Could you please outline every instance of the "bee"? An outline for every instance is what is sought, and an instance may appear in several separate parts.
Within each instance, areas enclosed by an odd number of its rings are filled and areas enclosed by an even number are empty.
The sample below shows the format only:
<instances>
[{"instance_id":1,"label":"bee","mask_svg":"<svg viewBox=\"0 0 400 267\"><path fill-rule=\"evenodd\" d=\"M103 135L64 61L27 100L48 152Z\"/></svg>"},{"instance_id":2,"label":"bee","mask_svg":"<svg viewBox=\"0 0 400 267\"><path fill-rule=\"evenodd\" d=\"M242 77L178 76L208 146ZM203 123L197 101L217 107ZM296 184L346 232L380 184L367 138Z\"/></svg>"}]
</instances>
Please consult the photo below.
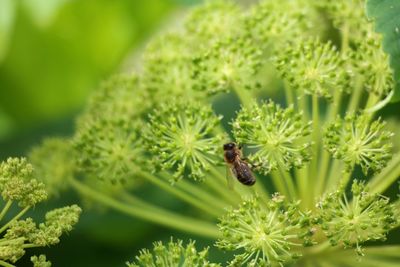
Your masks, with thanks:
<instances>
[{"instance_id":1,"label":"bee","mask_svg":"<svg viewBox=\"0 0 400 267\"><path fill-rule=\"evenodd\" d=\"M241 147L236 145L235 143L231 142L232 143L227 143L223 145L224 155L224 159L227 164L230 168L231 173L236 177L238 181L245 185L251 186L251 185L255 184L256 180L250 168L248 163L242 159L242 154ZM232 181L227 176L228 186L232 188L233 186Z\"/></svg>"}]
</instances>

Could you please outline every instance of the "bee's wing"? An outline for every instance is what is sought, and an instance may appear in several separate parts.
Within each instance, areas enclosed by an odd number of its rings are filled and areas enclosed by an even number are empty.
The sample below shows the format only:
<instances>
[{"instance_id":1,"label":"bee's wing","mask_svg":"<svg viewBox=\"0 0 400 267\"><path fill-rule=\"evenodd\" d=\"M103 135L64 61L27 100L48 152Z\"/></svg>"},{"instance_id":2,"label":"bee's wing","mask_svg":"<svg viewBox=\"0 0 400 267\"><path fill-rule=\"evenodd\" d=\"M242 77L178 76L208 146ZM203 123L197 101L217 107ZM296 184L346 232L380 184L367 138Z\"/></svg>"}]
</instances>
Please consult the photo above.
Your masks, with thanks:
<instances>
[{"instance_id":1,"label":"bee's wing","mask_svg":"<svg viewBox=\"0 0 400 267\"><path fill-rule=\"evenodd\" d=\"M231 167L230 168L227 164L226 169L226 176L228 188L232 190L234 189L235 173L234 174L235 170Z\"/></svg>"}]
</instances>

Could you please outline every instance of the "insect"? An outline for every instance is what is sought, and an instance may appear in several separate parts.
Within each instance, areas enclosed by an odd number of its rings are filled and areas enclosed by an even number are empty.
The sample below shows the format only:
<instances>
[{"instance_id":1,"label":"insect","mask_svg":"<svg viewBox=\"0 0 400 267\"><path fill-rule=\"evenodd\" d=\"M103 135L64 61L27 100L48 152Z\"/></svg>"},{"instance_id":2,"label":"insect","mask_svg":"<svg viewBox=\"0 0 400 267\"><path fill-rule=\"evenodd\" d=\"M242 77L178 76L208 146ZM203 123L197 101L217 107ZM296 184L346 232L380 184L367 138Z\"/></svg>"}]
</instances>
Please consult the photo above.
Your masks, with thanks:
<instances>
[{"instance_id":1,"label":"insect","mask_svg":"<svg viewBox=\"0 0 400 267\"><path fill-rule=\"evenodd\" d=\"M252 186L256 181L256 180L250 168L248 163L242 159L241 147L232 142L223 145L224 153L224 159L227 164L230 168L231 173L236 177L238 181L245 185ZM232 188L233 186L233 182L228 175L227 180L228 178L228 186Z\"/></svg>"}]
</instances>

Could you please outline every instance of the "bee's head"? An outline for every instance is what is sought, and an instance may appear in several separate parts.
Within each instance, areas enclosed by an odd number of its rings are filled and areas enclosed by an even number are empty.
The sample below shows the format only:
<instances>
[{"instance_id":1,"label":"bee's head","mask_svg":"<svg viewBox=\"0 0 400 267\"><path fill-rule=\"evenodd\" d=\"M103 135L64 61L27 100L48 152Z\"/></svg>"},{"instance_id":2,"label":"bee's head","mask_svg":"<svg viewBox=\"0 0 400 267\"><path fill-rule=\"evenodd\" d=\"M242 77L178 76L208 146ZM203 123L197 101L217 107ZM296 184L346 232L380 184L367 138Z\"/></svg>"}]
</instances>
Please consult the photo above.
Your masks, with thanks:
<instances>
[{"instance_id":1,"label":"bee's head","mask_svg":"<svg viewBox=\"0 0 400 267\"><path fill-rule=\"evenodd\" d=\"M227 150L231 150L235 148L236 146L236 144L232 142L231 143L227 143L223 145L223 149L226 151Z\"/></svg>"}]
</instances>

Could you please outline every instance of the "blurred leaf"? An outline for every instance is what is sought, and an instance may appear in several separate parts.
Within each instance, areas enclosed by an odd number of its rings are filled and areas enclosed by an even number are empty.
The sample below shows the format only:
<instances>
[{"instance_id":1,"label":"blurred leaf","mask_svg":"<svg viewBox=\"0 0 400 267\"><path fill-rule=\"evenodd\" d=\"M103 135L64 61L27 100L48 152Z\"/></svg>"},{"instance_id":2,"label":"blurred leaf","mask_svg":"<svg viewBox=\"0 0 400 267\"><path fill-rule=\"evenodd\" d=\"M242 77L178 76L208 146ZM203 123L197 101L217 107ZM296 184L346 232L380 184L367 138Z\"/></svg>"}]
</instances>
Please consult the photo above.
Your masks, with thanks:
<instances>
[{"instance_id":1,"label":"blurred leaf","mask_svg":"<svg viewBox=\"0 0 400 267\"><path fill-rule=\"evenodd\" d=\"M16 2L15 0L0 0L0 64L3 59L7 51L8 45L9 47L10 36L14 21Z\"/></svg>"},{"instance_id":2,"label":"blurred leaf","mask_svg":"<svg viewBox=\"0 0 400 267\"><path fill-rule=\"evenodd\" d=\"M68 2L73 0L23 0L23 4L25 8L27 8L33 19L39 27L45 27L49 25L52 21L61 7Z\"/></svg>"},{"instance_id":3,"label":"blurred leaf","mask_svg":"<svg viewBox=\"0 0 400 267\"><path fill-rule=\"evenodd\" d=\"M121 62L135 47L138 42L144 39L160 21L177 4L170 0L154 0L142 1L120 0L113 1L103 0L87 0L83 1L61 0L24 0L20 2L13 0L0 0L9 5L14 2L22 4L15 6L13 10L0 7L0 15L1 22L15 13L13 30L8 48L3 60L0 65L0 105L5 113L14 120L17 128L31 127L39 122L50 121L69 114L79 109L83 104L90 91L95 88L102 79L108 76L118 68ZM38 23L48 23L45 27L38 27Z\"/></svg>"},{"instance_id":4,"label":"blurred leaf","mask_svg":"<svg viewBox=\"0 0 400 267\"><path fill-rule=\"evenodd\" d=\"M394 102L400 101L400 14L400 0L367 0L367 13L370 18L375 19L375 23L376 31L383 35L383 45L384 51L390 55L390 59L391 66L394 72L394 77L396 84L394 95L391 101Z\"/></svg>"}]
</instances>

